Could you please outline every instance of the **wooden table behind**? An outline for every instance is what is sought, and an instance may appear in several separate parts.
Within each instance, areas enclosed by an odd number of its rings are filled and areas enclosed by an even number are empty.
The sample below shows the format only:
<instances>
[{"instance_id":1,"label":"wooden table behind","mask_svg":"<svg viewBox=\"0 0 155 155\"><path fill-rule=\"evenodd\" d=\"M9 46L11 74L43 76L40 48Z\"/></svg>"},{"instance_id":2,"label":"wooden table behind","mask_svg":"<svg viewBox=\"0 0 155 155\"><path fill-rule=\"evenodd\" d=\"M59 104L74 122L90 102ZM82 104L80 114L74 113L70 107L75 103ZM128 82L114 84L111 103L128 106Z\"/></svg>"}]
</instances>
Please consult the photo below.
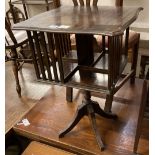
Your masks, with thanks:
<instances>
[{"instance_id":1,"label":"wooden table behind","mask_svg":"<svg viewBox=\"0 0 155 155\"><path fill-rule=\"evenodd\" d=\"M19 134L29 138L35 140L50 144L69 151L80 154L103 155L123 155L132 154L133 145L138 115L138 111L140 107L142 88L143 80L136 80L135 85L130 85L130 83L126 83L115 96L115 100L113 106L113 110L118 116L118 121L104 119L99 116L96 117L97 122L101 136L105 141L107 149L106 149L102 153L99 149L94 136L91 129L89 119L86 117L82 118L79 124L69 133L65 137L61 139L58 138L58 134L66 125L72 118L79 103L81 103L82 98L78 91L75 92L74 97L74 103L65 103L65 88L57 86L52 86L51 90L42 98L39 102L24 118L27 118L30 122L30 126L24 127L26 126L20 125L21 126L15 125L14 130ZM145 138L142 141L142 153L148 152L148 142ZM104 108L104 104L103 98L91 97L95 100L98 101L101 107Z\"/></svg>"}]
</instances>

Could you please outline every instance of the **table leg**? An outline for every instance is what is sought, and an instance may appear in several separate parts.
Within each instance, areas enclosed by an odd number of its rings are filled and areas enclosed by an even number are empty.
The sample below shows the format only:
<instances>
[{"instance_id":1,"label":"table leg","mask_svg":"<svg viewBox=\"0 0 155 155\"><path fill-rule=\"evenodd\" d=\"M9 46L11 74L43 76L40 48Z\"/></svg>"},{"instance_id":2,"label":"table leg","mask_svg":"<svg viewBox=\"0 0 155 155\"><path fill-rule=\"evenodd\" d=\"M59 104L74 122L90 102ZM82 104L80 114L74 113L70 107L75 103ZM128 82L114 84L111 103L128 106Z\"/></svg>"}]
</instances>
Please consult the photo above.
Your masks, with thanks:
<instances>
[{"instance_id":1,"label":"table leg","mask_svg":"<svg viewBox=\"0 0 155 155\"><path fill-rule=\"evenodd\" d=\"M82 118L82 117L86 115L89 116L90 122L96 138L96 140L98 144L101 151L104 150L105 146L106 145L104 145L96 125L95 113L99 114L102 118L103 117L110 119L115 119L118 117L114 114L113 114L107 110L107 112L103 111L98 104L98 103L91 100L91 96L90 91L83 90L83 95L84 97L82 103L78 108L74 117L70 124L62 131L60 132L59 137L60 138L62 137L73 129ZM77 48L78 64L81 65L86 66L90 66L94 61L94 54L92 46L93 46L93 36L91 35L80 35L76 34L76 42ZM111 96L109 96L108 101L108 103L110 99L111 103L112 103L113 98L112 94ZM68 88L67 93L70 95L71 90L72 89ZM81 74L81 78L86 75ZM110 107L111 110L111 105ZM70 101L70 98L69 99Z\"/></svg>"},{"instance_id":2,"label":"table leg","mask_svg":"<svg viewBox=\"0 0 155 155\"><path fill-rule=\"evenodd\" d=\"M131 70L134 70L134 73L131 77L130 82L131 84L135 83L136 70L137 64L138 55L139 43L139 39L136 44L134 46L133 52L133 56L132 61ZM140 36L139 34L139 38L140 40Z\"/></svg>"},{"instance_id":3,"label":"table leg","mask_svg":"<svg viewBox=\"0 0 155 155\"><path fill-rule=\"evenodd\" d=\"M66 87L66 98L67 102L72 102L73 94L73 88L71 87Z\"/></svg>"},{"instance_id":4,"label":"table leg","mask_svg":"<svg viewBox=\"0 0 155 155\"><path fill-rule=\"evenodd\" d=\"M19 83L18 70L18 66L19 66L16 60L17 56L17 52L16 49L13 49L11 55L12 53L12 58L14 58L14 60L12 62L13 73L14 73L16 84L16 90L17 92L19 97L21 97L21 88Z\"/></svg>"},{"instance_id":5,"label":"table leg","mask_svg":"<svg viewBox=\"0 0 155 155\"><path fill-rule=\"evenodd\" d=\"M117 119L117 115L110 113L105 112L102 110L97 102L91 100L91 96L89 91L84 91L83 94L84 94L84 98L81 105L79 106L73 119L69 125L62 131L60 132L59 137L60 138L64 137L64 135L71 131L78 123L82 118L82 117L86 115L89 116L89 117L92 127L93 130L98 144L101 151L103 151L105 147L105 146L102 141L101 137L98 131L96 124L95 113L101 116L102 117L110 119Z\"/></svg>"}]
</instances>

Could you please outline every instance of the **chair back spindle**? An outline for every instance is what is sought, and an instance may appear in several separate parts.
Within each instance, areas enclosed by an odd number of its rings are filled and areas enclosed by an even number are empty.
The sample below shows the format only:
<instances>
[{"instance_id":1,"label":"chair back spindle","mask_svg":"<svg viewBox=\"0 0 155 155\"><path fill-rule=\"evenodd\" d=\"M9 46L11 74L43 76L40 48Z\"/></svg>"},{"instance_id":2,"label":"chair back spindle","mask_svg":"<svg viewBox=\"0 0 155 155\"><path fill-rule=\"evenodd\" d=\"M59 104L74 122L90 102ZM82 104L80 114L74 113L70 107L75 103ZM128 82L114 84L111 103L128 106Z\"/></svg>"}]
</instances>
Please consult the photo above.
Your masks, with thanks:
<instances>
[{"instance_id":1,"label":"chair back spindle","mask_svg":"<svg viewBox=\"0 0 155 155\"><path fill-rule=\"evenodd\" d=\"M76 0L72 0L75 7L76 6L81 5L82 6L87 5L85 6L90 6L91 4L90 5L91 1L92 0L86 0L86 2L83 1L85 0L79 0L79 2ZM97 6L97 4L98 0L93 0L92 4L93 6Z\"/></svg>"}]
</instances>

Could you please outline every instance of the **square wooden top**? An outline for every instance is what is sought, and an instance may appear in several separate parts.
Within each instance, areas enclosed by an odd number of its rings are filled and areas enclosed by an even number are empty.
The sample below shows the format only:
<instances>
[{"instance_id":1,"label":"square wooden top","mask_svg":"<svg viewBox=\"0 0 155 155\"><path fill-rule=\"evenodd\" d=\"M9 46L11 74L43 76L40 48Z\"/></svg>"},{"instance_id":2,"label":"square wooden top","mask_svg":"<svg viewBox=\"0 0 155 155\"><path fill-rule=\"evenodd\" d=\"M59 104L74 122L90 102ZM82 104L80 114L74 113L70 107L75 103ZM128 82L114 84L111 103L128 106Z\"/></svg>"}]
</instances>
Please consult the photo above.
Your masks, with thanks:
<instances>
[{"instance_id":1,"label":"square wooden top","mask_svg":"<svg viewBox=\"0 0 155 155\"><path fill-rule=\"evenodd\" d=\"M139 12L143 9L140 7L121 7L109 6L87 7L82 7L76 6L78 7L70 6L64 6L59 8L42 13L20 23L14 25L12 29L21 30L29 30L49 32L58 33L68 33L89 34L99 34L108 35L110 36L122 34L127 27L135 21L138 16Z\"/></svg>"}]
</instances>

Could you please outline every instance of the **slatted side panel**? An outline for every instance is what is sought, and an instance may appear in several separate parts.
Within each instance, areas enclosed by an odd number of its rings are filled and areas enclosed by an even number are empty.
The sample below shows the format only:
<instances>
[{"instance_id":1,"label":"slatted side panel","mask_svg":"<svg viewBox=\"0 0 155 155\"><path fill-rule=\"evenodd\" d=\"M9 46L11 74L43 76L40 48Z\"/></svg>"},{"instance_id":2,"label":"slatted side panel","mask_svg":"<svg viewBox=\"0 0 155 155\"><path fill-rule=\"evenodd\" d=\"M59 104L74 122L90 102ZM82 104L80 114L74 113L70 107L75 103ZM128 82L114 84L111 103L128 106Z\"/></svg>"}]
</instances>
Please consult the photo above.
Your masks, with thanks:
<instances>
[{"instance_id":1,"label":"slatted side panel","mask_svg":"<svg viewBox=\"0 0 155 155\"><path fill-rule=\"evenodd\" d=\"M113 83L113 66L111 62L113 61L113 54L112 56L113 51L113 47L114 43L113 45L114 39L114 37L108 37L108 54L109 52L108 61L108 73L109 71L108 76L108 89L111 90L111 87Z\"/></svg>"},{"instance_id":2,"label":"slatted side panel","mask_svg":"<svg viewBox=\"0 0 155 155\"><path fill-rule=\"evenodd\" d=\"M84 6L84 1L83 0L79 0L80 5L83 6Z\"/></svg>"},{"instance_id":3,"label":"slatted side panel","mask_svg":"<svg viewBox=\"0 0 155 155\"><path fill-rule=\"evenodd\" d=\"M51 33L47 33L48 42L49 48L49 52L52 62L54 77L56 82L58 82L59 81L58 76L56 62L57 64L57 62L56 58L57 60L56 56L57 58L56 54L54 42L53 34Z\"/></svg>"},{"instance_id":4,"label":"slatted side panel","mask_svg":"<svg viewBox=\"0 0 155 155\"><path fill-rule=\"evenodd\" d=\"M122 47L122 36L117 36L115 37L114 38L114 46L115 48L113 53L114 57L114 65L113 67L114 81L113 81L115 85L117 81L120 76L120 64L122 52L121 53Z\"/></svg>"},{"instance_id":5,"label":"slatted side panel","mask_svg":"<svg viewBox=\"0 0 155 155\"><path fill-rule=\"evenodd\" d=\"M33 61L34 67L36 74L37 79L38 79L42 78L40 76L40 71L38 65L36 53L36 50L34 45L33 38L30 31L27 31L27 35L29 40L30 48L31 48Z\"/></svg>"},{"instance_id":6,"label":"slatted side panel","mask_svg":"<svg viewBox=\"0 0 155 155\"><path fill-rule=\"evenodd\" d=\"M78 6L78 4L77 0L72 0L74 5L74 6Z\"/></svg>"},{"instance_id":7,"label":"slatted side panel","mask_svg":"<svg viewBox=\"0 0 155 155\"><path fill-rule=\"evenodd\" d=\"M45 67L47 71L48 77L49 80L52 81L52 75L50 67L51 66L49 57L47 49L47 44L45 39L45 35L44 32L40 32L40 42L43 53L44 63Z\"/></svg>"},{"instance_id":8,"label":"slatted side panel","mask_svg":"<svg viewBox=\"0 0 155 155\"><path fill-rule=\"evenodd\" d=\"M30 44L30 48L32 49L32 53L34 66L36 73L36 75L38 79L42 79L44 81L51 81L58 82L60 81L58 77L57 60L55 52L55 42L52 33L47 33L43 32L33 31L32 32L28 31L28 35Z\"/></svg>"},{"instance_id":9,"label":"slatted side panel","mask_svg":"<svg viewBox=\"0 0 155 155\"><path fill-rule=\"evenodd\" d=\"M108 37L108 51L109 55L108 60L108 87L110 89L115 85L120 75L120 63L122 55L122 35L120 36L116 36Z\"/></svg>"},{"instance_id":10,"label":"slatted side panel","mask_svg":"<svg viewBox=\"0 0 155 155\"><path fill-rule=\"evenodd\" d=\"M125 35L125 50L124 48L125 55L128 55L128 47L129 35L129 26L126 30Z\"/></svg>"},{"instance_id":11,"label":"slatted side panel","mask_svg":"<svg viewBox=\"0 0 155 155\"><path fill-rule=\"evenodd\" d=\"M75 7L76 6L81 5L82 6L87 5L85 6L90 6L91 5L91 1L93 6L97 6L97 4L98 0L72 0Z\"/></svg>"},{"instance_id":12,"label":"slatted side panel","mask_svg":"<svg viewBox=\"0 0 155 155\"><path fill-rule=\"evenodd\" d=\"M63 66L62 57L64 53L63 39L62 34L54 34L55 43L56 49L56 53L58 61L58 65L60 77L60 81L63 83L64 83L64 73Z\"/></svg>"},{"instance_id":13,"label":"slatted side panel","mask_svg":"<svg viewBox=\"0 0 155 155\"><path fill-rule=\"evenodd\" d=\"M123 44L122 46L123 42L123 35L121 35L120 37L119 35L118 42L118 50L119 48L118 55L118 59L117 57L118 61L117 67L119 72L118 71L118 77L119 77L121 76L119 75L123 73L120 73L119 67L120 69L120 61L121 57L123 54L122 50L123 46L122 48Z\"/></svg>"},{"instance_id":14,"label":"slatted side panel","mask_svg":"<svg viewBox=\"0 0 155 155\"><path fill-rule=\"evenodd\" d=\"M123 6L123 0L115 0L115 5L118 6Z\"/></svg>"},{"instance_id":15,"label":"slatted side panel","mask_svg":"<svg viewBox=\"0 0 155 155\"><path fill-rule=\"evenodd\" d=\"M97 6L98 0L93 0L93 6Z\"/></svg>"},{"instance_id":16,"label":"slatted side panel","mask_svg":"<svg viewBox=\"0 0 155 155\"><path fill-rule=\"evenodd\" d=\"M47 80L47 77L46 77L44 65L43 58L41 51L39 40L39 39L38 35L36 31L34 31L33 34L35 44L36 50L36 54L38 58L38 62L42 76L43 81L44 80Z\"/></svg>"}]
</instances>

